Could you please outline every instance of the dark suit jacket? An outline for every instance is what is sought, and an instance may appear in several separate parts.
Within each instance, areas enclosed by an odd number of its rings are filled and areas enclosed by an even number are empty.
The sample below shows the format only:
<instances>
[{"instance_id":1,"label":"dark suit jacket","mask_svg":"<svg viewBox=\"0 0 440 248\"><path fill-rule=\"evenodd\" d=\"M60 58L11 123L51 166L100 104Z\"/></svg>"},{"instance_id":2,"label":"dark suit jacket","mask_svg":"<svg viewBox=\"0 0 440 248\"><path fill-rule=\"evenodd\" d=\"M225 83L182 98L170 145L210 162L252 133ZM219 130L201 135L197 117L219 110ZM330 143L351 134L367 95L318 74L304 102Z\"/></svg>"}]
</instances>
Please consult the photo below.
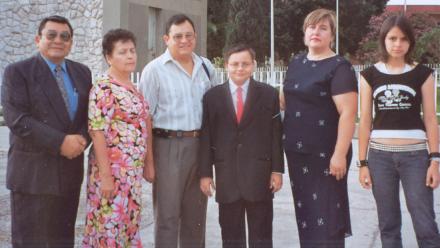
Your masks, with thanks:
<instances>
[{"instance_id":1,"label":"dark suit jacket","mask_svg":"<svg viewBox=\"0 0 440 248\"><path fill-rule=\"evenodd\" d=\"M260 83L251 79L249 86L241 122L237 124L235 111L228 83L217 86L209 90L205 95L203 101L203 118L201 135L199 172L201 177L213 177L213 165L215 166L216 200L220 203L228 203L243 199L250 201L259 201L272 198L273 196L269 187L271 172L284 172L284 164L281 141L282 132L278 94L277 90L266 84Z\"/></svg>"},{"instance_id":2,"label":"dark suit jacket","mask_svg":"<svg viewBox=\"0 0 440 248\"><path fill-rule=\"evenodd\" d=\"M7 176L6 184L8 189L17 192L35 194L61 195L73 190L79 190L83 179L83 155L71 160L60 155L60 148L65 136L69 134L81 134L88 139L87 124L88 95L91 87L91 72L85 65L66 59L66 66L70 77L78 93L78 108L74 121L70 120L69 115L64 103L55 78L43 58L38 55L10 65L5 69L3 78L1 99L6 123L10 130L10 146L8 155Z\"/></svg>"}]
</instances>

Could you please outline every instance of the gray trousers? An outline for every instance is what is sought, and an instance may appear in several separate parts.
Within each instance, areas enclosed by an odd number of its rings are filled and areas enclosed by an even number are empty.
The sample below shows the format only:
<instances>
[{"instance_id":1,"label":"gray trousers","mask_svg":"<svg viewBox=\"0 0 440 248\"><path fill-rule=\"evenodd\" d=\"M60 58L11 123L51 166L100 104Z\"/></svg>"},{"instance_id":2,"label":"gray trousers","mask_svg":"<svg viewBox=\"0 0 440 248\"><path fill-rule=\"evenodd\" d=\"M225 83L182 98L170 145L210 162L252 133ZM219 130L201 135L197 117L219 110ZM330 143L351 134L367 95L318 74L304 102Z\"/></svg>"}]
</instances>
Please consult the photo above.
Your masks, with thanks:
<instances>
[{"instance_id":1,"label":"gray trousers","mask_svg":"<svg viewBox=\"0 0 440 248\"><path fill-rule=\"evenodd\" d=\"M155 182L153 186L153 196L155 223L155 248L203 248L205 245L205 231L207 199L200 190L199 183L199 178L197 175L199 142L199 138L182 137L184 138L163 138L155 136L153 148L156 170L156 175Z\"/></svg>"}]
</instances>

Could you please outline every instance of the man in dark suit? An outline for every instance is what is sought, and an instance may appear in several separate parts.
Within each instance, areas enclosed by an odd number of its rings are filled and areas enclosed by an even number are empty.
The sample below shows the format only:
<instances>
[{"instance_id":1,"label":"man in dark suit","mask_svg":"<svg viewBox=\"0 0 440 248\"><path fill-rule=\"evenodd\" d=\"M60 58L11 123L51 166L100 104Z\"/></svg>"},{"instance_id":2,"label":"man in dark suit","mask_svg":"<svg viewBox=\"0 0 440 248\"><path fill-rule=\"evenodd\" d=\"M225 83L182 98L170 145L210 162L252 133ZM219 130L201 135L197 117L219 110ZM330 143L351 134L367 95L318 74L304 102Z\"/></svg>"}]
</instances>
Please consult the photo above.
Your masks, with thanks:
<instances>
[{"instance_id":1,"label":"man in dark suit","mask_svg":"<svg viewBox=\"0 0 440 248\"><path fill-rule=\"evenodd\" d=\"M10 145L7 168L7 188L11 190L12 247L74 247L74 230L81 185L83 178L83 152L89 142L87 127L87 115L88 95L91 85L91 72L85 65L66 59L72 45L73 30L67 19L60 16L51 16L41 21L35 41L39 51L37 55L10 65L5 69L2 87L2 102L6 123L10 130Z\"/></svg>"},{"instance_id":2,"label":"man in dark suit","mask_svg":"<svg viewBox=\"0 0 440 248\"><path fill-rule=\"evenodd\" d=\"M273 194L281 188L284 168L281 141L281 125L278 94L275 88L268 85L254 81L251 77L254 67L255 51L246 45L238 45L229 49L225 54L225 66L229 75L229 82L213 88L206 93L203 100L203 118L201 135L200 162L199 172L201 176L200 188L205 195L211 196L215 187L213 179L213 165L215 166L216 200L219 204L219 220L222 232L223 247L246 247L245 213L247 218L250 247L271 248L272 244Z\"/></svg>"}]
</instances>

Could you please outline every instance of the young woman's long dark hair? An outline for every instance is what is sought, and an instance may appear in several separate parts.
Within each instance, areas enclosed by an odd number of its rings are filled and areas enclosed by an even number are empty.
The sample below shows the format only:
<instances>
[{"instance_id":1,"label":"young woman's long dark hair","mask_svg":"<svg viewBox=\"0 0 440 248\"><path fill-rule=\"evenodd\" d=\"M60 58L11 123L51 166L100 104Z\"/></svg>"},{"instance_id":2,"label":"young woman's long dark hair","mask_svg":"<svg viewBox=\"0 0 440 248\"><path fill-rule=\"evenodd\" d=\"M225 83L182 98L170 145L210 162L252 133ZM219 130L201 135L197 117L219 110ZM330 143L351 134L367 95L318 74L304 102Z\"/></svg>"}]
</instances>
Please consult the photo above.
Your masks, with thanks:
<instances>
[{"instance_id":1,"label":"young woman's long dark hair","mask_svg":"<svg viewBox=\"0 0 440 248\"><path fill-rule=\"evenodd\" d=\"M386 19L382 25L380 30L379 37L379 44L381 59L385 64L388 60L389 55L386 49L385 42L386 36L390 30L394 27L398 27L406 37L409 42L409 47L408 51L405 55L405 62L409 64L413 64L412 54L415 44L415 38L413 29L409 21L405 16L401 15L397 15L395 16L391 16Z\"/></svg>"}]
</instances>

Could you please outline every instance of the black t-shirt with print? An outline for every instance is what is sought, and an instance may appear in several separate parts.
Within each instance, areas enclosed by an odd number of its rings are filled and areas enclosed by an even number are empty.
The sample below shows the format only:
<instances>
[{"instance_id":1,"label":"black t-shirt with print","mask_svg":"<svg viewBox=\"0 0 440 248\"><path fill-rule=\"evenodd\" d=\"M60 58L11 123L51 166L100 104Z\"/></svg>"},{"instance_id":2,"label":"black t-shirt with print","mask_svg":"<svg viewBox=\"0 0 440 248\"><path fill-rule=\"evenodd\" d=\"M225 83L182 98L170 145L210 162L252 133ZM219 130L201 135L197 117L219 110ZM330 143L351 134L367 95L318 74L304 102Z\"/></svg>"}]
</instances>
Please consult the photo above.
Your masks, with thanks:
<instances>
[{"instance_id":1,"label":"black t-shirt with print","mask_svg":"<svg viewBox=\"0 0 440 248\"><path fill-rule=\"evenodd\" d=\"M370 86L372 90L372 96L374 104L375 115L373 125L373 130L407 130L416 129L425 130L425 128L420 114L422 100L421 87L433 70L421 64L419 64L409 71L401 74L388 74L381 72L374 66L368 68L361 72L362 75Z\"/></svg>"}]
</instances>

